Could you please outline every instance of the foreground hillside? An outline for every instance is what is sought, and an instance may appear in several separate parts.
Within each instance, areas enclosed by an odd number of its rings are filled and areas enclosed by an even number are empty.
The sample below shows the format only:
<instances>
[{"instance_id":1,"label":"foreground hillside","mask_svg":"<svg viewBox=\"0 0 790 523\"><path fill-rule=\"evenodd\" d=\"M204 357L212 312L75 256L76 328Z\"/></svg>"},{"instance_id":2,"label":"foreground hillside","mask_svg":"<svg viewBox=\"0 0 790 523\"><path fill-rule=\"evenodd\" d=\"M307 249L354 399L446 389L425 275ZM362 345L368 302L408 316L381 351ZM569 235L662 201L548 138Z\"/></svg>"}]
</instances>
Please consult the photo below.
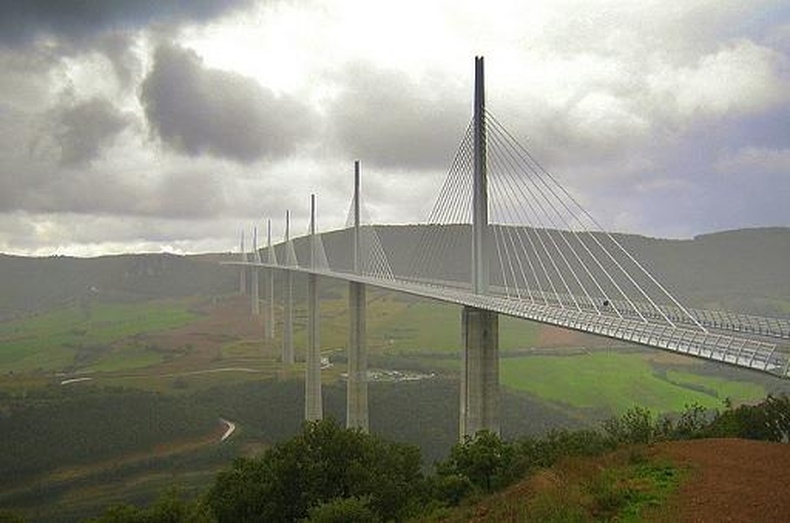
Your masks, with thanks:
<instances>
[{"instance_id":1,"label":"foreground hillside","mask_svg":"<svg viewBox=\"0 0 790 523\"><path fill-rule=\"evenodd\" d=\"M655 456L664 456L689 470L689 477L668 506L666 514L671 515L681 521L785 521L790 513L790 497L787 492L790 481L790 448L787 444L735 439L679 441L658 445L653 451Z\"/></svg>"},{"instance_id":2,"label":"foreground hillside","mask_svg":"<svg viewBox=\"0 0 790 523\"><path fill-rule=\"evenodd\" d=\"M790 477L790 446L781 443L728 438L662 442L648 447L635 447L597 458L569 458L471 506L463 508L441 520L446 522L475 521L479 522L524 521L531 517L536 521L589 521L606 519L606 512L622 501L611 491L602 496L601 478L627 463L638 461L641 467L665 471L677 470L680 478L674 490L663 500L654 500L634 518L619 518L630 521L663 522L717 522L726 521L749 522L784 521L790 513L790 498L787 487ZM633 499L645 483L631 480L631 484L620 489Z\"/></svg>"}]
</instances>

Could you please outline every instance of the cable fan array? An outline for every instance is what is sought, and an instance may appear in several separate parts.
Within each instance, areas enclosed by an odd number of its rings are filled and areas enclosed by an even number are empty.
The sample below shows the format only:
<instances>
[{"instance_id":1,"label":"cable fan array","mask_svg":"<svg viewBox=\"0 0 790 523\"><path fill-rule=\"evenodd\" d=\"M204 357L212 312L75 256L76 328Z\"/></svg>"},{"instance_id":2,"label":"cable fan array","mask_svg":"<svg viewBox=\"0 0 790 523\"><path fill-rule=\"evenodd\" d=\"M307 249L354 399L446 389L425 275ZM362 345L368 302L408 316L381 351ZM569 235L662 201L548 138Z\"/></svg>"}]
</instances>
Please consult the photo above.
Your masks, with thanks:
<instances>
[{"instance_id":1,"label":"cable fan array","mask_svg":"<svg viewBox=\"0 0 790 523\"><path fill-rule=\"evenodd\" d=\"M490 112L486 111L488 143L487 154L487 182L489 194L489 241L490 293L559 308L669 324L684 323L705 329L695 318L623 245L614 234L608 233ZM408 271L398 277L430 284L468 287L470 279L471 233L473 166L473 126L470 122L416 248Z\"/></svg>"}]
</instances>

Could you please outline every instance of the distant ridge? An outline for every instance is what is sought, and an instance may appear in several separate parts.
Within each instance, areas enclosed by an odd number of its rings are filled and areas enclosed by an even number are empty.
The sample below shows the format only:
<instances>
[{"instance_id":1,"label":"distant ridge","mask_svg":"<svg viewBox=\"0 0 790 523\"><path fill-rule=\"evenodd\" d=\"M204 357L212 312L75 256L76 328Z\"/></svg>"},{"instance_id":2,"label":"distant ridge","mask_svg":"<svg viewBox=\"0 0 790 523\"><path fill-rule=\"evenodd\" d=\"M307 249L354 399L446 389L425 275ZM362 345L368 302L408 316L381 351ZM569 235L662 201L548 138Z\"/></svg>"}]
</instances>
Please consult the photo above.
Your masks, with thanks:
<instances>
[{"instance_id":1,"label":"distant ridge","mask_svg":"<svg viewBox=\"0 0 790 523\"><path fill-rule=\"evenodd\" d=\"M72 305L86 299L100 299L113 302L138 301L203 294L214 294L228 292L236 278L227 268L220 265L221 255L182 256L163 253L159 254L131 254L107 256L92 258L76 258L61 256L34 258L0 254L0 321L16 317Z\"/></svg>"},{"instance_id":2,"label":"distant ridge","mask_svg":"<svg viewBox=\"0 0 790 523\"><path fill-rule=\"evenodd\" d=\"M619 241L674 293L689 306L733 310L738 312L776 317L790 317L790 226L730 230L699 235L691 239L660 239L628 234L616 234ZM61 257L33 258L0 254L0 320L65 306L93 293L114 301L146 300L202 294L206 295L233 292L238 283L236 270L218 263L234 255L220 253L184 256L163 253L159 254L133 254L84 258ZM376 227L394 264L404 263L428 225L393 225ZM348 231L333 231L323 235L323 241L330 259L341 259L347 252ZM457 251L448 255L447 265L460 273L464 271L468 253L462 243ZM294 241L299 260L306 259L308 245L305 237ZM459 234L460 228L448 233Z\"/></svg>"}]
</instances>

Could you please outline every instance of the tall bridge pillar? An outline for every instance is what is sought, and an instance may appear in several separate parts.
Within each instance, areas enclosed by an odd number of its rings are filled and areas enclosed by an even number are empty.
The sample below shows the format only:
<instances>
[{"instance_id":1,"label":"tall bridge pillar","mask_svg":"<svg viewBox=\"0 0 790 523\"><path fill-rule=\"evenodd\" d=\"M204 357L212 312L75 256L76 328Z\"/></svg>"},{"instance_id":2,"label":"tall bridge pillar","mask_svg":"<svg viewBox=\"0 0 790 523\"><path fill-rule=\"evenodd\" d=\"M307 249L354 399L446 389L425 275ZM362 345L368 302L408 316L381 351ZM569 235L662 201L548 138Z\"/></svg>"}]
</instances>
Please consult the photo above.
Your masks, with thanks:
<instances>
[{"instance_id":1,"label":"tall bridge pillar","mask_svg":"<svg viewBox=\"0 0 790 523\"><path fill-rule=\"evenodd\" d=\"M460 437L473 436L481 429L499 433L498 414L499 379L498 364L498 317L495 312L465 306L462 318L462 335L464 343L461 380ZM474 127L474 149L472 243L472 289L477 294L487 294L489 285L489 265L488 260L489 238L487 175L484 76L484 66L483 57L475 57Z\"/></svg>"},{"instance_id":2,"label":"tall bridge pillar","mask_svg":"<svg viewBox=\"0 0 790 523\"><path fill-rule=\"evenodd\" d=\"M351 282L349 286L349 309L350 319L348 365L347 398L347 428L358 428L366 432L369 430L368 407L366 324L365 308L366 304L366 292L364 284Z\"/></svg>"},{"instance_id":3,"label":"tall bridge pillar","mask_svg":"<svg viewBox=\"0 0 790 523\"><path fill-rule=\"evenodd\" d=\"M286 270L284 275L285 279L285 297L284 314L282 360L284 364L291 365L295 363L293 343L293 272Z\"/></svg>"},{"instance_id":4,"label":"tall bridge pillar","mask_svg":"<svg viewBox=\"0 0 790 523\"><path fill-rule=\"evenodd\" d=\"M460 436L474 436L479 430L488 430L499 434L498 408L499 398L498 337L498 315L494 312L465 306L462 315L462 329L464 345L463 360L463 371L461 383L461 401Z\"/></svg>"},{"instance_id":5,"label":"tall bridge pillar","mask_svg":"<svg viewBox=\"0 0 790 523\"><path fill-rule=\"evenodd\" d=\"M260 313L259 279L260 273L258 267L253 267L250 271L251 284L250 293L251 314L259 317ZM255 227L253 233L253 261L259 263L261 262L260 253L258 252L257 239L257 227Z\"/></svg>"},{"instance_id":6,"label":"tall bridge pillar","mask_svg":"<svg viewBox=\"0 0 790 523\"><path fill-rule=\"evenodd\" d=\"M309 273L308 278L308 344L306 358L305 385L305 421L312 421L323 419L321 380L320 345L319 340L319 312L318 279L317 274ZM315 233L315 196L311 194L310 248L311 265L314 270L317 265L317 239Z\"/></svg>"},{"instance_id":7,"label":"tall bridge pillar","mask_svg":"<svg viewBox=\"0 0 790 523\"><path fill-rule=\"evenodd\" d=\"M267 307L265 321L265 335L268 340L273 340L275 336L274 303L274 278L275 276L274 269L267 269L267 285L266 289L267 295ZM276 264L276 258L271 240L271 220L267 221L267 262L271 264Z\"/></svg>"},{"instance_id":8,"label":"tall bridge pillar","mask_svg":"<svg viewBox=\"0 0 790 523\"><path fill-rule=\"evenodd\" d=\"M285 285L284 323L283 332L282 362L286 365L293 365L295 361L293 342L293 271L289 270L285 270L284 279ZM286 265L295 265L296 263L292 245L290 239L289 226L289 213L286 211L286 231L285 236L286 258Z\"/></svg>"},{"instance_id":9,"label":"tall bridge pillar","mask_svg":"<svg viewBox=\"0 0 790 523\"><path fill-rule=\"evenodd\" d=\"M347 403L347 418L346 427L351 428L359 428L367 433L369 429L368 406L366 324L365 308L366 304L366 294L364 284L356 282L349 282L349 318L350 316L348 355ZM359 161L355 161L354 195L353 202L354 221L353 236L353 269L355 274L362 273L361 260L360 223L360 168Z\"/></svg>"},{"instance_id":10,"label":"tall bridge pillar","mask_svg":"<svg viewBox=\"0 0 790 523\"><path fill-rule=\"evenodd\" d=\"M255 316L260 316L259 280L259 270L257 267L251 269L250 273L251 281L251 291L250 300L251 310L251 314Z\"/></svg>"},{"instance_id":11,"label":"tall bridge pillar","mask_svg":"<svg viewBox=\"0 0 790 523\"><path fill-rule=\"evenodd\" d=\"M239 283L239 294L243 296L246 292L247 285L246 281L247 267L242 265L240 266ZM248 261L245 248L245 243L244 233L243 229L241 233L240 248L240 257L242 262L246 262Z\"/></svg>"}]
</instances>

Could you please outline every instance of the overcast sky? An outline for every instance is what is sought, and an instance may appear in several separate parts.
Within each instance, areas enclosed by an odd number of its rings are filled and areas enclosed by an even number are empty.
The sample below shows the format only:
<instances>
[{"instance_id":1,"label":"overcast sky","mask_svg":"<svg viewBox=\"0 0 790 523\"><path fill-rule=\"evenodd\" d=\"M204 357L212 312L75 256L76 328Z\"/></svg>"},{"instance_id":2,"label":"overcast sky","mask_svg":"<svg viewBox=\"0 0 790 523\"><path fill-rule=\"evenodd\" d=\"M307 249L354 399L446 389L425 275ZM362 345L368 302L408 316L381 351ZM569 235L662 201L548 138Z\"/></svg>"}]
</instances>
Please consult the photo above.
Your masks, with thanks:
<instances>
[{"instance_id":1,"label":"overcast sky","mask_svg":"<svg viewBox=\"0 0 790 523\"><path fill-rule=\"evenodd\" d=\"M291 209L294 233L306 233L310 193L317 194L319 229L336 228L344 223L351 195L354 158L362 161L364 197L373 221L387 223L414 222L426 218L471 116L474 55L486 56L487 107L609 229L661 237L687 237L717 230L762 226L790 226L790 4L785 0L454 1L276 0L151 0L86 2L79 0L3 0L0 11L0 252L39 255L85 255L145 251L199 252L237 249L239 233L272 218L275 241L282 237L284 213Z\"/></svg>"}]
</instances>

